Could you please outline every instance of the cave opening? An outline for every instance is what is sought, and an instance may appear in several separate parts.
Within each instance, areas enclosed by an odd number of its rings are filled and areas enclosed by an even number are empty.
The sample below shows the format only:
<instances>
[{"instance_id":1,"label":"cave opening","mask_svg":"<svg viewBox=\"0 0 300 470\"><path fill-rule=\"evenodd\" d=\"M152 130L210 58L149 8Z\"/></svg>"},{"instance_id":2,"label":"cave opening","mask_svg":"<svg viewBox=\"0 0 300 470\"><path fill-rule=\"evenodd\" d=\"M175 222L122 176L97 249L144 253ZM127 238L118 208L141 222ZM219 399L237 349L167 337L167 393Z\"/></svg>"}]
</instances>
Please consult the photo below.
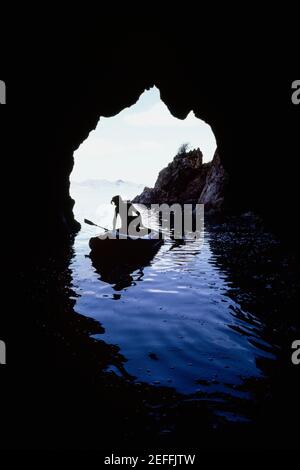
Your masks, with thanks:
<instances>
[{"instance_id":1,"label":"cave opening","mask_svg":"<svg viewBox=\"0 0 300 470\"><path fill-rule=\"evenodd\" d=\"M9 377L12 386L3 387L4 397L12 398L3 411L3 439L9 446L65 448L139 449L152 448L277 448L296 444L295 419L298 400L296 381L297 367L292 364L290 347L298 329L298 263L281 252L278 240L265 230L259 218L250 218L248 211L257 210L283 233L289 244L298 237L294 222L297 207L298 179L295 156L299 153L299 109L291 100L291 81L278 74L278 52L274 50L274 60L266 60L264 44L235 58L233 48L226 50L224 66L219 48L206 55L208 41L197 27L182 30L180 21L175 27L177 34L164 27L161 34L140 27L139 35L123 21L126 32L114 26L108 33L98 26L94 34L87 33L87 46L73 34L68 35L68 49L57 39L57 50L30 59L31 46L25 55L26 70L21 79L11 77L18 113L7 120L12 124L11 152L2 161L10 163L13 182L17 176L18 202L9 191L14 219L18 208L18 221L11 225L13 239L5 251L15 261L9 281L13 288L12 305L4 315L13 325L7 342L2 330L9 354ZM93 131L101 115L98 128L104 132L105 122L113 122L120 110L133 105L142 91L155 82L173 115L183 120L191 109L212 126L216 136L221 159L230 175L229 206L247 211L247 216L214 226L210 233L212 249L206 244L202 251L186 246L175 246L158 257L155 267L145 266L118 279L113 271L98 273L92 269L88 245L88 230L92 236L99 230L82 224L85 216L101 224L101 194L106 184L77 198L75 184L85 180L130 181L135 165L130 165L131 174L104 174L110 156L96 146L94 156L102 172L80 172L80 151L92 141ZM135 388L99 371L104 365L120 363L141 382ZM185 136L166 155L167 161L155 169L153 157L146 160L140 151L137 163L143 167L143 174L161 170L173 157L181 144L191 140ZM73 153L80 144L71 178L71 194L75 200L75 216L83 228L76 238L72 263L69 268L70 245L77 227L73 218L73 206L69 196L69 179L73 164ZM127 158L121 147L121 158L115 168L119 170ZM138 178L134 183L153 186L154 181ZM144 382L162 386L161 391L142 386ZM29 208L36 223L29 224ZM175 395L174 388L190 395ZM206 155L200 140L195 143ZM140 127L136 128L136 141L140 134ZM115 144L123 144L116 134ZM138 194L126 192L124 198ZM119 356L114 345L121 347Z\"/></svg>"},{"instance_id":2,"label":"cave opening","mask_svg":"<svg viewBox=\"0 0 300 470\"><path fill-rule=\"evenodd\" d=\"M141 194L145 187L153 188L160 172L172 162L175 156L191 154L188 164L192 167L185 172L184 164L175 171L182 171L177 181L168 182L168 191L176 198L176 191L181 203L196 201L201 192L197 185L200 181L201 167L212 161L216 150L216 139L210 126L200 119L191 111L184 120L174 117L161 99L159 90L155 86L144 91L134 105L123 110L113 117L101 117L96 128L80 146L74 154L74 166L70 178L70 194L75 202L74 209L75 218L80 222L83 230L91 230L84 223L85 217L102 226L110 227L113 216L113 208L110 204L111 198L118 194L124 199L132 199ZM171 202L167 200L155 202Z\"/></svg>"},{"instance_id":3,"label":"cave opening","mask_svg":"<svg viewBox=\"0 0 300 470\"><path fill-rule=\"evenodd\" d=\"M75 164L71 177L71 195L75 201L74 212L82 227L74 242L74 255L71 266L76 312L96 320L103 326L103 332L91 335L94 339L118 346L122 355L127 361L122 370L113 363L107 367L107 372L128 377L156 386L172 387L181 393L188 394L224 392L229 394L232 387L243 386L241 378L247 366L247 376L258 377L261 371L255 364L255 356L244 335L235 335L241 319L247 321L247 312L242 309L237 300L228 296L232 279L228 269L217 263L216 231L207 229L204 240L166 240L153 248L132 253L128 245L105 245L102 238L103 228L111 229L114 208L109 202L117 194L136 203L163 202L198 203L222 210L222 193L226 176L216 149L216 140L210 126L201 121L191 112L185 120L174 118L161 100L157 89L153 88L143 93L135 105L110 118L101 117L97 127L74 155ZM232 368L236 360L236 347L241 351L240 364ZM95 222L99 227L84 223L84 218ZM231 314L232 310L240 312L238 321ZM216 359L221 356L225 358L221 365ZM248 367L249 354L253 360ZM141 196L149 198L143 201Z\"/></svg>"},{"instance_id":4,"label":"cave opening","mask_svg":"<svg viewBox=\"0 0 300 470\"><path fill-rule=\"evenodd\" d=\"M216 174L216 139L210 126L196 117L192 111L183 119L174 118L161 99L158 88L152 88L142 94L136 104L109 118L101 117L97 127L82 144L74 155L74 167L71 177L70 194L75 201L74 216L81 224L81 229L74 241L74 255L71 266L76 312L99 321L105 331L92 337L116 345L127 360L126 373L143 381L157 385L171 386L184 393L192 393L197 389L196 382L203 372L209 381L216 372L215 368L210 366L204 371L198 357L205 336L214 334L213 322L204 331L201 323L210 307L207 297L212 281L217 287L215 291L215 315L222 314L226 319L228 301L223 295L220 300L218 291L226 288L222 275L214 265L209 243L203 243L203 237L196 240L170 238L156 245L149 245L133 253L127 245L108 246L108 251L97 252L96 241L101 245L105 227L111 230L114 210L111 200L117 194L123 198L133 200L134 205L140 208L140 197L152 195L157 203L187 203L197 204L209 177ZM203 291L200 301L202 308L199 321L198 301L192 305L193 298ZM120 376L120 370L111 365L108 370ZM143 212L142 219L148 227L152 225L151 215L145 221ZM86 219L95 223L97 227L85 223ZM214 346L212 341L208 347L210 354ZM190 368L192 363L198 364L195 368ZM190 343L196 344L190 349Z\"/></svg>"}]
</instances>

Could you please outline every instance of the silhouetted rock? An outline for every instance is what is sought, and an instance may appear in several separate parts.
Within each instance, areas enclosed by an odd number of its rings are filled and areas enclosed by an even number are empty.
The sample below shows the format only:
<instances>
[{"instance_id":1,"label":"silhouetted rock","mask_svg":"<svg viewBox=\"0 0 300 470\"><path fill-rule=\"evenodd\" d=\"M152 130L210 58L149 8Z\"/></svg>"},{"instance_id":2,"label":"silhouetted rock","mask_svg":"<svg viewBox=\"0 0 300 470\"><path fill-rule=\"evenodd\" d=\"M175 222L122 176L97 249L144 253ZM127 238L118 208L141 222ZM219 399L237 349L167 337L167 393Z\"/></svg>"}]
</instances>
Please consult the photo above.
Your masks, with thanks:
<instances>
[{"instance_id":1,"label":"silhouetted rock","mask_svg":"<svg viewBox=\"0 0 300 470\"><path fill-rule=\"evenodd\" d=\"M226 191L228 184L229 177L221 162L220 156L216 150L211 166L207 172L206 181L199 198L198 203L205 204L205 210L211 212L216 212L225 208L226 204Z\"/></svg>"},{"instance_id":2,"label":"silhouetted rock","mask_svg":"<svg viewBox=\"0 0 300 470\"><path fill-rule=\"evenodd\" d=\"M188 152L178 153L167 167L160 171L156 182L154 188L150 188L146 187L143 192L133 200L133 202L146 204L157 203L196 203L205 184L207 174L211 164L203 164L203 155L199 148Z\"/></svg>"},{"instance_id":3,"label":"silhouetted rock","mask_svg":"<svg viewBox=\"0 0 300 470\"><path fill-rule=\"evenodd\" d=\"M133 202L146 204L163 203L204 203L210 211L216 211L222 209L225 203L224 199L226 186L228 181L228 177L217 152L216 152L212 162L207 163L203 163L203 155L199 148L185 153L177 154L169 165L160 172L156 182L154 188L145 187L143 192L138 196L134 198Z\"/></svg>"}]
</instances>

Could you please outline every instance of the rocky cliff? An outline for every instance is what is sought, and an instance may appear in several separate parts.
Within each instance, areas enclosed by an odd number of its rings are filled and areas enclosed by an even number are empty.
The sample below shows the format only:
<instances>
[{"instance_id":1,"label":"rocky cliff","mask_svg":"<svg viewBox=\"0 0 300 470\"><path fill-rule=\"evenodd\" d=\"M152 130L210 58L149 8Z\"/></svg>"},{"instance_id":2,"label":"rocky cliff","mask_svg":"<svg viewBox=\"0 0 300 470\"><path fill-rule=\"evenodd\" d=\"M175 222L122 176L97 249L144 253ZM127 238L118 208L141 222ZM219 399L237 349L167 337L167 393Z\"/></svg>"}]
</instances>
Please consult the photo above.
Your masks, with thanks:
<instances>
[{"instance_id":1,"label":"rocky cliff","mask_svg":"<svg viewBox=\"0 0 300 470\"><path fill-rule=\"evenodd\" d=\"M146 204L163 203L173 204L174 203L204 203L210 211L222 209L225 203L224 198L226 185L228 178L217 152L211 162L207 163L203 163L203 155L199 148L190 151L177 154L169 165L160 172L156 182L154 188L145 187L143 191L140 195L136 196L133 202Z\"/></svg>"},{"instance_id":2,"label":"rocky cliff","mask_svg":"<svg viewBox=\"0 0 300 470\"><path fill-rule=\"evenodd\" d=\"M219 155L217 151L216 151L207 173L205 183L200 194L199 198L198 203L205 204L205 208L206 212L217 212L225 209L228 204L227 197L227 190L228 186L229 178L228 174L224 168Z\"/></svg>"}]
</instances>

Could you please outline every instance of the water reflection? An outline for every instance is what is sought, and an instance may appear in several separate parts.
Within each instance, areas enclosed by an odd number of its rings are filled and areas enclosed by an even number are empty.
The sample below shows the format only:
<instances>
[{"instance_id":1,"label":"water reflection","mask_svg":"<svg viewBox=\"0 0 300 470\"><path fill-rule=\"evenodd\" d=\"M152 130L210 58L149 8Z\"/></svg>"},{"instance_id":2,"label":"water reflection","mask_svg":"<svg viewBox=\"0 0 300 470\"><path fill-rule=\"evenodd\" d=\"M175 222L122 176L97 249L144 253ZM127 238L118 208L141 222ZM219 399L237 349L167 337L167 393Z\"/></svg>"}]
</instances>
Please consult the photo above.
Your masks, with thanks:
<instances>
[{"instance_id":1,"label":"water reflection","mask_svg":"<svg viewBox=\"0 0 300 470\"><path fill-rule=\"evenodd\" d=\"M136 282L143 280L145 267L150 265L155 256L163 243L162 241L148 249L141 251L133 256L128 252L128 256L116 257L104 257L93 251L89 254L95 271L100 275L99 280L111 284L116 291L121 291L126 288L135 285ZM122 245L126 255L126 240L112 240L112 245L117 244Z\"/></svg>"},{"instance_id":2,"label":"water reflection","mask_svg":"<svg viewBox=\"0 0 300 470\"><path fill-rule=\"evenodd\" d=\"M87 258L89 232L82 231L77 238L75 246L76 255L72 264L74 284L77 293L76 310L83 314L97 318L105 328L105 334L93 336L119 346L122 354L127 358L126 371L141 381L157 385L172 386L182 393L191 394L197 399L213 404L218 413L228 419L247 419L247 404L251 398L251 389L245 386L246 382L262 380L264 376L261 365L273 360L275 349L264 337L265 324L251 312L243 308L231 294L234 289L230 273L222 267L219 254L213 249L213 234L207 231L204 240L168 240L151 257L136 264L121 265Z\"/></svg>"}]
</instances>

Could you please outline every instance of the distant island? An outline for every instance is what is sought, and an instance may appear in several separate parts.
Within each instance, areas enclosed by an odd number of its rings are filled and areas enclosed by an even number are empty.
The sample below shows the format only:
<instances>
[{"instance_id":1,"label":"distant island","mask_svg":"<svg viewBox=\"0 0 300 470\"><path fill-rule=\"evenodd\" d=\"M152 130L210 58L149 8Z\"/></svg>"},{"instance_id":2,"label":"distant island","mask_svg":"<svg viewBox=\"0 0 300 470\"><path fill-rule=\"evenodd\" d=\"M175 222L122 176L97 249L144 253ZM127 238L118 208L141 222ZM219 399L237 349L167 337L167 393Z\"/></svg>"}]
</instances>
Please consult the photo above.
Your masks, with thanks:
<instances>
[{"instance_id":1,"label":"distant island","mask_svg":"<svg viewBox=\"0 0 300 470\"><path fill-rule=\"evenodd\" d=\"M110 181L103 179L90 179L79 182L71 181L70 188L70 192L71 196L75 202L74 210L77 220L81 220L86 217L94 218L100 204L106 204L110 205L110 202L113 196L120 194L125 199L132 199L135 195L143 190L144 186L145 185L119 179L114 181ZM104 207L100 210L104 211Z\"/></svg>"},{"instance_id":2,"label":"distant island","mask_svg":"<svg viewBox=\"0 0 300 470\"><path fill-rule=\"evenodd\" d=\"M114 181L112 181L104 179L91 179L93 178L81 181L71 181L71 186L78 187L87 187L95 189L97 189L105 187L105 188L121 186L131 188L135 187L138 188L142 187L143 189L144 185L129 181L125 181L121 179L118 179Z\"/></svg>"}]
</instances>

